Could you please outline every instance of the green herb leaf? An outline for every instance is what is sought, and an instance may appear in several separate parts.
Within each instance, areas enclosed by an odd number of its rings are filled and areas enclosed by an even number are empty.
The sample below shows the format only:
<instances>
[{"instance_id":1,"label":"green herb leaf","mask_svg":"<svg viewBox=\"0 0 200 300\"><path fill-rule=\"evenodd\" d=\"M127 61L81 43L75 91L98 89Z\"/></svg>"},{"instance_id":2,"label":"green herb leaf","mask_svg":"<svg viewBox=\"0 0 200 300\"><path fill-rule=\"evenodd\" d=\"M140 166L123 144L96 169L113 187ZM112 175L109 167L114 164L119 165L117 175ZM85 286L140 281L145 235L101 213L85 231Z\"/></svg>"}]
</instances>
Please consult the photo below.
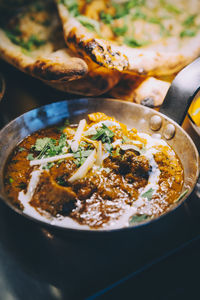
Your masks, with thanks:
<instances>
[{"instance_id":1,"label":"green herb leaf","mask_svg":"<svg viewBox=\"0 0 200 300\"><path fill-rule=\"evenodd\" d=\"M183 23L183 25L189 27L195 25L195 20L197 16L198 15L194 14L189 16L188 16Z\"/></svg>"},{"instance_id":2,"label":"green herb leaf","mask_svg":"<svg viewBox=\"0 0 200 300\"><path fill-rule=\"evenodd\" d=\"M181 10L177 7L172 4L166 2L166 0L161 0L161 4L167 11L171 13L180 14L181 12Z\"/></svg>"},{"instance_id":3,"label":"green herb leaf","mask_svg":"<svg viewBox=\"0 0 200 300\"><path fill-rule=\"evenodd\" d=\"M26 158L28 159L26 160L31 160L29 161L34 160L34 157L32 153L29 153Z\"/></svg>"},{"instance_id":4,"label":"green herb leaf","mask_svg":"<svg viewBox=\"0 0 200 300\"><path fill-rule=\"evenodd\" d=\"M139 8L137 8L132 16L132 19L141 19L146 20L147 19L147 15L142 12Z\"/></svg>"},{"instance_id":5,"label":"green herb leaf","mask_svg":"<svg viewBox=\"0 0 200 300\"><path fill-rule=\"evenodd\" d=\"M45 146L50 142L51 138L46 137L44 138L38 138L36 141L35 145L33 147L35 151L40 151L38 152L42 151Z\"/></svg>"},{"instance_id":6,"label":"green herb leaf","mask_svg":"<svg viewBox=\"0 0 200 300\"><path fill-rule=\"evenodd\" d=\"M18 152L23 152L21 151L27 150L23 147L19 147L18 150Z\"/></svg>"},{"instance_id":7,"label":"green herb leaf","mask_svg":"<svg viewBox=\"0 0 200 300\"><path fill-rule=\"evenodd\" d=\"M100 140L104 143L111 143L111 141L114 136L114 132L111 130L103 123L101 128L97 129L97 133L93 136L92 137L91 139L94 140Z\"/></svg>"},{"instance_id":8,"label":"green herb leaf","mask_svg":"<svg viewBox=\"0 0 200 300\"><path fill-rule=\"evenodd\" d=\"M66 6L68 9L71 15L75 17L79 15L80 15L78 4L76 0L60 0L60 3Z\"/></svg>"},{"instance_id":9,"label":"green herb leaf","mask_svg":"<svg viewBox=\"0 0 200 300\"><path fill-rule=\"evenodd\" d=\"M46 169L47 170L51 169L51 167L53 167L55 163L54 162L51 162L47 163L44 167L43 165L42 169Z\"/></svg>"},{"instance_id":10,"label":"green herb leaf","mask_svg":"<svg viewBox=\"0 0 200 300\"><path fill-rule=\"evenodd\" d=\"M92 31L94 31L98 33L100 36L100 27L99 22L96 21L96 20L89 18L85 16L79 15L81 16L77 16L76 18L81 24L87 28Z\"/></svg>"},{"instance_id":11,"label":"green herb leaf","mask_svg":"<svg viewBox=\"0 0 200 300\"><path fill-rule=\"evenodd\" d=\"M148 44L148 42L146 41L139 41L131 37L132 38L128 37L125 37L124 39L124 43L128 46L131 47L141 47Z\"/></svg>"},{"instance_id":12,"label":"green herb leaf","mask_svg":"<svg viewBox=\"0 0 200 300\"><path fill-rule=\"evenodd\" d=\"M12 184L14 181L15 180L11 177L8 178L10 179L8 179L10 184Z\"/></svg>"},{"instance_id":13,"label":"green herb leaf","mask_svg":"<svg viewBox=\"0 0 200 300\"><path fill-rule=\"evenodd\" d=\"M154 24L159 24L160 26L161 20L160 19L155 17L152 17L147 21Z\"/></svg>"},{"instance_id":14,"label":"green herb leaf","mask_svg":"<svg viewBox=\"0 0 200 300\"><path fill-rule=\"evenodd\" d=\"M186 37L192 37L196 35L197 31L196 30L188 29L190 28L183 30L180 34L180 36L181 38Z\"/></svg>"},{"instance_id":15,"label":"green herb leaf","mask_svg":"<svg viewBox=\"0 0 200 300\"><path fill-rule=\"evenodd\" d=\"M123 6L114 2L112 2L113 7L115 8L115 12L114 19L118 19L123 17L129 14L129 10L127 6L126 5L124 6L123 4Z\"/></svg>"},{"instance_id":16,"label":"green herb leaf","mask_svg":"<svg viewBox=\"0 0 200 300\"><path fill-rule=\"evenodd\" d=\"M101 20L102 20L103 23L107 24L111 24L113 20L113 16L109 14L104 12L105 11L101 11L99 15Z\"/></svg>"},{"instance_id":17,"label":"green herb leaf","mask_svg":"<svg viewBox=\"0 0 200 300\"><path fill-rule=\"evenodd\" d=\"M141 6L145 5L146 1L147 0L130 0L132 1L127 1L125 4L125 5L130 11L131 8L135 8L137 6Z\"/></svg>"},{"instance_id":18,"label":"green herb leaf","mask_svg":"<svg viewBox=\"0 0 200 300\"><path fill-rule=\"evenodd\" d=\"M130 225L140 223L150 218L151 217L145 214L141 214L143 215L134 215L129 219L129 223Z\"/></svg>"},{"instance_id":19,"label":"green herb leaf","mask_svg":"<svg viewBox=\"0 0 200 300\"><path fill-rule=\"evenodd\" d=\"M107 151L111 154L112 154L113 148L113 146L109 143L105 143L104 146Z\"/></svg>"},{"instance_id":20,"label":"green herb leaf","mask_svg":"<svg viewBox=\"0 0 200 300\"><path fill-rule=\"evenodd\" d=\"M67 140L66 139L66 135L63 133L62 133L59 140L57 142L55 139L47 138L49 137L41 138L37 139L35 144L36 145L32 146L32 149L38 152L40 152L38 156L37 155L37 159L40 159L44 157L51 157L57 155L63 154L63 148L66 147Z\"/></svg>"},{"instance_id":21,"label":"green herb leaf","mask_svg":"<svg viewBox=\"0 0 200 300\"><path fill-rule=\"evenodd\" d=\"M94 150L85 150L85 148L81 147L79 147L78 151L74 153L73 154L73 155L75 159L74 161L77 166L79 167L84 163L87 158L92 152Z\"/></svg>"},{"instance_id":22,"label":"green herb leaf","mask_svg":"<svg viewBox=\"0 0 200 300\"><path fill-rule=\"evenodd\" d=\"M26 41L17 33L16 35L15 31L11 31L5 30L5 32L8 38L15 44L24 48L29 51L31 50L35 47L40 47L40 46L45 44L47 42L43 40L41 40L35 35L31 35L29 39Z\"/></svg>"},{"instance_id":23,"label":"green herb leaf","mask_svg":"<svg viewBox=\"0 0 200 300\"><path fill-rule=\"evenodd\" d=\"M128 29L127 25L122 26L124 27L112 27L112 30L116 36L120 36L124 35L127 31Z\"/></svg>"},{"instance_id":24,"label":"green herb leaf","mask_svg":"<svg viewBox=\"0 0 200 300\"><path fill-rule=\"evenodd\" d=\"M154 189L150 188L150 189L141 195L141 197L149 199L148 200L148 201L152 200L153 192L154 194Z\"/></svg>"}]
</instances>

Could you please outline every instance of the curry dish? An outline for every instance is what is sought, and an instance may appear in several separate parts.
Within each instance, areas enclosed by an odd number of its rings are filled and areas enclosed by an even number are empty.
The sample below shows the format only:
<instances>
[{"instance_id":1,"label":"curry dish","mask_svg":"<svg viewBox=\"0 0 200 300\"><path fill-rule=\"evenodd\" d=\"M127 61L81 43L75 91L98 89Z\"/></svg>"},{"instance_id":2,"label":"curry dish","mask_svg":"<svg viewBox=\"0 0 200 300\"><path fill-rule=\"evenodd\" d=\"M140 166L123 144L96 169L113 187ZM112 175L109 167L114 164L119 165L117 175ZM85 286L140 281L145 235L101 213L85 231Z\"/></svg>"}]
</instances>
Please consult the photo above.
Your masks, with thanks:
<instances>
[{"instance_id":1,"label":"curry dish","mask_svg":"<svg viewBox=\"0 0 200 300\"><path fill-rule=\"evenodd\" d=\"M65 227L96 229L119 228L140 223L156 217L169 210L172 205L180 199L184 177L182 165L172 148L162 139L154 138L148 134L139 132L135 128L129 129L125 125L102 113L93 113L88 116L88 120L84 119L77 124L70 124L68 121L61 125L41 130L27 137L15 148L6 165L5 172L5 190L14 205L21 208L25 213L33 215L40 219Z\"/></svg>"}]
</instances>

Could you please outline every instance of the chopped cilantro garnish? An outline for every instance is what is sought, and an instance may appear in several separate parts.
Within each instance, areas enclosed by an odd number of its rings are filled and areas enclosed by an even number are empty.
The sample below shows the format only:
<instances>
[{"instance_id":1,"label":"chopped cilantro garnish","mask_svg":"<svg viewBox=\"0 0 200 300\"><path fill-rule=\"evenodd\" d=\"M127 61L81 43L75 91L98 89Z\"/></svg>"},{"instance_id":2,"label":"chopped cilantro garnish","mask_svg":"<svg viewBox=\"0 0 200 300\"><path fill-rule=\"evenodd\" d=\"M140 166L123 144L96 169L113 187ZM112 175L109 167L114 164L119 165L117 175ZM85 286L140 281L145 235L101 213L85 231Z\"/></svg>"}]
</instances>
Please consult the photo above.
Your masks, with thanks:
<instances>
[{"instance_id":1,"label":"chopped cilantro garnish","mask_svg":"<svg viewBox=\"0 0 200 300\"><path fill-rule=\"evenodd\" d=\"M145 5L146 1L147 0L129 0L131 1L127 1L125 4L125 5L128 9L135 8L137 6L141 6Z\"/></svg>"},{"instance_id":2,"label":"chopped cilantro garnish","mask_svg":"<svg viewBox=\"0 0 200 300\"><path fill-rule=\"evenodd\" d=\"M160 25L161 20L160 19L155 17L152 17L148 19L148 22L155 24L159 24Z\"/></svg>"},{"instance_id":3,"label":"chopped cilantro garnish","mask_svg":"<svg viewBox=\"0 0 200 300\"><path fill-rule=\"evenodd\" d=\"M141 6L143 6L145 4L146 0L130 0L132 1L127 1L122 4L115 3L113 0L112 5L115 9L115 15L113 17L114 19L118 19L123 17L129 14L130 10L130 9L135 8ZM141 12L141 15L139 11L139 9L136 13L136 17L144 18L145 15Z\"/></svg>"},{"instance_id":4,"label":"chopped cilantro garnish","mask_svg":"<svg viewBox=\"0 0 200 300\"><path fill-rule=\"evenodd\" d=\"M68 9L71 15L75 17L79 15L80 15L78 4L76 0L60 0L60 3L66 6Z\"/></svg>"},{"instance_id":5,"label":"chopped cilantro garnish","mask_svg":"<svg viewBox=\"0 0 200 300\"><path fill-rule=\"evenodd\" d=\"M112 4L115 9L115 12L114 19L118 19L123 17L127 15L128 15L129 11L129 9L125 6L123 6L113 2Z\"/></svg>"},{"instance_id":6,"label":"chopped cilantro garnish","mask_svg":"<svg viewBox=\"0 0 200 300\"><path fill-rule=\"evenodd\" d=\"M185 22L184 20L183 25L189 27L195 25L195 20L197 16L198 15L194 14L192 15L191 15L185 19Z\"/></svg>"},{"instance_id":7,"label":"chopped cilantro garnish","mask_svg":"<svg viewBox=\"0 0 200 300\"><path fill-rule=\"evenodd\" d=\"M31 160L29 161L34 160L34 157L32 153L29 153L27 156L27 160Z\"/></svg>"},{"instance_id":8,"label":"chopped cilantro garnish","mask_svg":"<svg viewBox=\"0 0 200 300\"><path fill-rule=\"evenodd\" d=\"M23 147L19 147L18 150L18 152L23 152L21 151L27 150Z\"/></svg>"},{"instance_id":9,"label":"chopped cilantro garnish","mask_svg":"<svg viewBox=\"0 0 200 300\"><path fill-rule=\"evenodd\" d=\"M44 138L39 138L37 139L35 145L31 148L34 148L35 151L39 151L39 152L43 150L46 145L51 141L51 138L46 137Z\"/></svg>"},{"instance_id":10,"label":"chopped cilantro garnish","mask_svg":"<svg viewBox=\"0 0 200 300\"><path fill-rule=\"evenodd\" d=\"M124 27L112 27L112 30L116 36L120 36L124 35L127 31L128 29L127 25L122 26Z\"/></svg>"},{"instance_id":11,"label":"chopped cilantro garnish","mask_svg":"<svg viewBox=\"0 0 200 300\"><path fill-rule=\"evenodd\" d=\"M111 24L111 23L113 20L113 16L109 14L104 12L105 11L101 11L99 17L100 15L100 19L101 19L103 23L107 24Z\"/></svg>"},{"instance_id":12,"label":"chopped cilantro garnish","mask_svg":"<svg viewBox=\"0 0 200 300\"><path fill-rule=\"evenodd\" d=\"M46 41L44 40L39 39L37 36L33 35L31 35L29 39L26 43L24 41L24 47L28 49L29 50L30 50L34 47L32 46L38 47L45 44Z\"/></svg>"},{"instance_id":13,"label":"chopped cilantro garnish","mask_svg":"<svg viewBox=\"0 0 200 300\"><path fill-rule=\"evenodd\" d=\"M147 18L146 14L144 14L138 7L132 15L132 19L141 19L146 20Z\"/></svg>"},{"instance_id":14,"label":"chopped cilantro garnish","mask_svg":"<svg viewBox=\"0 0 200 300\"><path fill-rule=\"evenodd\" d=\"M95 20L92 19L85 16L79 15L81 16L78 16L76 17L79 22L84 26L89 29L89 30L94 31L98 33L100 36L100 27L99 23Z\"/></svg>"},{"instance_id":15,"label":"chopped cilantro garnish","mask_svg":"<svg viewBox=\"0 0 200 300\"><path fill-rule=\"evenodd\" d=\"M19 45L23 42L22 41L19 35L14 33L12 30L12 32L7 30L5 30L5 32L7 36L11 41L12 42L15 44Z\"/></svg>"},{"instance_id":16,"label":"chopped cilantro garnish","mask_svg":"<svg viewBox=\"0 0 200 300\"><path fill-rule=\"evenodd\" d=\"M112 154L113 146L109 143L105 143L104 145L106 150L111 154Z\"/></svg>"},{"instance_id":17,"label":"chopped cilantro garnish","mask_svg":"<svg viewBox=\"0 0 200 300\"><path fill-rule=\"evenodd\" d=\"M128 37L125 37L124 40L124 42L127 46L132 47L140 47L145 45L149 43L146 41L139 41L131 37L132 38Z\"/></svg>"},{"instance_id":18,"label":"chopped cilantro garnish","mask_svg":"<svg viewBox=\"0 0 200 300\"><path fill-rule=\"evenodd\" d=\"M47 163L47 165L43 166L43 169L47 169L48 170L52 167L54 166L54 162L51 162Z\"/></svg>"},{"instance_id":19,"label":"chopped cilantro garnish","mask_svg":"<svg viewBox=\"0 0 200 300\"><path fill-rule=\"evenodd\" d=\"M152 198L154 191L154 189L150 188L150 189L141 195L141 197L146 198L147 198L149 202Z\"/></svg>"},{"instance_id":20,"label":"chopped cilantro garnish","mask_svg":"<svg viewBox=\"0 0 200 300\"><path fill-rule=\"evenodd\" d=\"M132 216L129 220L129 223L130 225L140 223L148 219L149 217L149 216L145 214L140 214L142 215L136 215Z\"/></svg>"},{"instance_id":21,"label":"chopped cilantro garnish","mask_svg":"<svg viewBox=\"0 0 200 300\"><path fill-rule=\"evenodd\" d=\"M16 35L15 31L11 31L5 30L5 32L8 38L15 44L24 48L29 51L31 51L34 47L38 47L45 44L45 42L44 40L40 40L36 35L31 35L29 39L26 42L18 32Z\"/></svg>"},{"instance_id":22,"label":"chopped cilantro garnish","mask_svg":"<svg viewBox=\"0 0 200 300\"><path fill-rule=\"evenodd\" d=\"M161 4L167 11L171 13L180 14L181 12L181 10L179 8L172 4L166 2L166 0L160 0Z\"/></svg>"},{"instance_id":23,"label":"chopped cilantro garnish","mask_svg":"<svg viewBox=\"0 0 200 300\"><path fill-rule=\"evenodd\" d=\"M100 140L104 143L111 143L111 141L114 136L114 132L111 130L103 123L101 128L97 129L97 133L93 136L92 137L91 139L94 140Z\"/></svg>"},{"instance_id":24,"label":"chopped cilantro garnish","mask_svg":"<svg viewBox=\"0 0 200 300\"><path fill-rule=\"evenodd\" d=\"M170 35L170 31L166 28L165 27L162 23L161 20L162 22L161 18L153 17L152 17L148 19L148 22L159 25L160 27L160 32L161 36L168 36Z\"/></svg>"},{"instance_id":25,"label":"chopped cilantro garnish","mask_svg":"<svg viewBox=\"0 0 200 300\"><path fill-rule=\"evenodd\" d=\"M196 30L188 29L190 28L186 29L182 31L181 30L180 36L181 38L186 37L192 37L196 35L197 31Z\"/></svg>"},{"instance_id":26,"label":"chopped cilantro garnish","mask_svg":"<svg viewBox=\"0 0 200 300\"><path fill-rule=\"evenodd\" d=\"M11 177L8 178L10 179L8 179L10 184L12 184L14 181L15 180Z\"/></svg>"},{"instance_id":27,"label":"chopped cilantro garnish","mask_svg":"<svg viewBox=\"0 0 200 300\"><path fill-rule=\"evenodd\" d=\"M46 157L51 157L57 155L59 155L65 153L65 151L63 151L63 148L66 147L66 135L63 133L62 133L59 140L57 141L54 139L46 137L44 138L39 138L37 139L35 145L30 148L34 151L40 152L36 158L37 159L45 158ZM27 158L28 160L28 157Z\"/></svg>"},{"instance_id":28,"label":"chopped cilantro garnish","mask_svg":"<svg viewBox=\"0 0 200 300\"><path fill-rule=\"evenodd\" d=\"M73 154L73 155L75 159L74 161L77 166L79 167L84 163L87 158L92 152L94 150L85 150L85 148L81 147L79 147L78 151Z\"/></svg>"}]
</instances>

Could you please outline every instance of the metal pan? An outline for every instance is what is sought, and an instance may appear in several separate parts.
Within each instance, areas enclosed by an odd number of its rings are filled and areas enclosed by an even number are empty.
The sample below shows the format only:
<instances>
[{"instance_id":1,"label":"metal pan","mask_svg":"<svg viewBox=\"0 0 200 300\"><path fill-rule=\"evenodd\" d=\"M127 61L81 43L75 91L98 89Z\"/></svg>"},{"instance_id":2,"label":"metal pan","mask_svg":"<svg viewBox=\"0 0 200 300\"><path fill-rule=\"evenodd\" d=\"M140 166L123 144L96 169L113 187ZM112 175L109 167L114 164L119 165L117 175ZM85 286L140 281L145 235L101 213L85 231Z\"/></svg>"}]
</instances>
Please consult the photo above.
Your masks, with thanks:
<instances>
[{"instance_id":1,"label":"metal pan","mask_svg":"<svg viewBox=\"0 0 200 300\"><path fill-rule=\"evenodd\" d=\"M0 198L15 211L21 215L53 230L79 234L83 237L84 233L101 235L106 233L121 232L133 230L137 227L148 225L149 222L153 222L155 219L144 224L120 229L104 230L99 231L64 228L37 220L33 217L25 214L20 210L13 206L4 190L3 177L5 164L13 148L22 140L29 135L38 130L60 122L67 118L74 122L78 121L87 115L88 113L100 111L113 116L118 120L128 125L128 127L134 127L139 131L159 135L169 143L178 155L182 163L184 171L184 182L183 191L187 189L189 190L185 197L171 207L171 211L178 207L190 195L194 188L199 174L199 157L198 152L192 140L181 127L189 106L192 100L198 91L200 86L200 59L198 59L180 72L173 82L168 92L164 102L159 112L149 108L136 104L112 99L94 98L85 98L74 100L58 102L35 109L22 115L11 122L0 131Z\"/></svg>"}]
</instances>

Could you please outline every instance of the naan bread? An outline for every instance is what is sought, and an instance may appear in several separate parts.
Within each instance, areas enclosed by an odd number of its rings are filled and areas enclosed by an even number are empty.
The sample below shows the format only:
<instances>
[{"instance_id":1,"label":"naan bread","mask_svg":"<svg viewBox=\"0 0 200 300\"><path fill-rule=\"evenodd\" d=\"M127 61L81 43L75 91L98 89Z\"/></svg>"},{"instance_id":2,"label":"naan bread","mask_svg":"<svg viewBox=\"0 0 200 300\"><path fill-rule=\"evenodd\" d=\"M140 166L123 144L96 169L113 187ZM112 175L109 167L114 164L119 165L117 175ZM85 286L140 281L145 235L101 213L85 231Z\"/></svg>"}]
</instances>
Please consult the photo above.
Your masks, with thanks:
<instances>
[{"instance_id":1,"label":"naan bread","mask_svg":"<svg viewBox=\"0 0 200 300\"><path fill-rule=\"evenodd\" d=\"M62 37L62 32L59 20L55 13L53 13L52 4L47 3L43 4L38 8L35 4L29 7L29 10L23 11L15 17L10 20L0 31L0 57L1 57L21 70L26 72L40 79L54 82L55 81L66 81L76 79L84 76L88 71L88 67L84 60L75 57L69 49L65 48L65 44Z\"/></svg>"},{"instance_id":2,"label":"naan bread","mask_svg":"<svg viewBox=\"0 0 200 300\"><path fill-rule=\"evenodd\" d=\"M161 105L165 97L170 86L170 81L161 80L153 77L141 78L143 77L134 77L128 75L123 78L109 93L110 97L119 98L123 99L127 101L133 101L133 98L136 103L144 105L150 107L157 107Z\"/></svg>"},{"instance_id":3,"label":"naan bread","mask_svg":"<svg viewBox=\"0 0 200 300\"><path fill-rule=\"evenodd\" d=\"M200 0L189 1L185 0L178 0L174 1L170 0L136 0L132 1L120 0L70 0L56 0L59 12L63 25L64 33L66 42L70 49L82 56L87 61L91 61L103 67L137 75L156 76L161 76L176 73L200 54L200 16L198 13L200 10Z\"/></svg>"},{"instance_id":4,"label":"naan bread","mask_svg":"<svg viewBox=\"0 0 200 300\"><path fill-rule=\"evenodd\" d=\"M62 91L91 96L99 95L106 92L114 86L120 80L119 72L106 69L98 66L92 67L92 63L88 64L67 48L63 36L62 27L55 5L52 1L37 1L33 4L29 5L14 17L11 18L0 30L0 57L20 70L40 79L49 85Z\"/></svg>"}]
</instances>

